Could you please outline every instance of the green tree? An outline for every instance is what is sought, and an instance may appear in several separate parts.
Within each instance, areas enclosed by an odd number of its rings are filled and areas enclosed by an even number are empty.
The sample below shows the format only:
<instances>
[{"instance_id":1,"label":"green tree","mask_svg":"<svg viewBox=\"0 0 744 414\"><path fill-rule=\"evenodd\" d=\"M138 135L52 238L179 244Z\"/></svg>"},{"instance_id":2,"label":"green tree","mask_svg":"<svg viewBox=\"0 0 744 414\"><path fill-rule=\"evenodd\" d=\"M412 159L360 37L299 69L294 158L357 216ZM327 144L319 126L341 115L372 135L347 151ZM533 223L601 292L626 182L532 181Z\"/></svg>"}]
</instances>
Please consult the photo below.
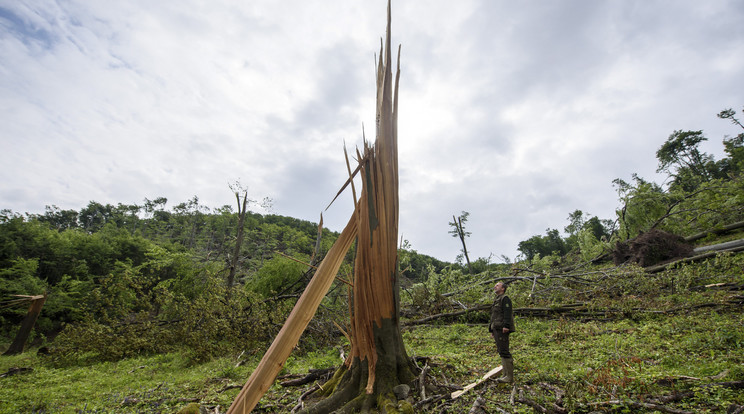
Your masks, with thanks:
<instances>
[{"instance_id":1,"label":"green tree","mask_svg":"<svg viewBox=\"0 0 744 414\"><path fill-rule=\"evenodd\" d=\"M724 149L728 157L720 161L720 168L723 173L728 175L741 174L744 169L744 133L739 133L738 135L732 138L727 137L723 139ZM717 116L722 119L728 119L735 125L744 130L744 125L736 118L734 109L727 109L720 112Z\"/></svg>"},{"instance_id":2,"label":"green tree","mask_svg":"<svg viewBox=\"0 0 744 414\"><path fill-rule=\"evenodd\" d=\"M58 230L74 229L79 227L78 218L78 212L74 210L61 210L56 205L48 206L45 206L45 214L34 217L39 221L47 223L51 226Z\"/></svg>"},{"instance_id":3,"label":"green tree","mask_svg":"<svg viewBox=\"0 0 744 414\"><path fill-rule=\"evenodd\" d=\"M633 182L629 183L619 178L612 181L619 195L622 206L616 213L619 226L618 232L621 239L625 240L635 237L642 232L649 230L667 211L669 206L668 195L659 185L641 178L636 174L632 174Z\"/></svg>"},{"instance_id":4,"label":"green tree","mask_svg":"<svg viewBox=\"0 0 744 414\"><path fill-rule=\"evenodd\" d=\"M693 191L702 183L721 176L721 172L712 155L700 151L698 147L700 143L707 140L702 131L685 131L677 130L672 133L661 147L657 150L656 155L659 162L657 172L666 172L672 179L670 187L676 187L686 191Z\"/></svg>"},{"instance_id":5,"label":"green tree","mask_svg":"<svg viewBox=\"0 0 744 414\"><path fill-rule=\"evenodd\" d=\"M281 256L277 256L266 261L264 265L256 272L248 283L247 288L265 297L269 297L285 290L299 281L308 268L300 262ZM300 259L307 260L307 256Z\"/></svg>"},{"instance_id":6,"label":"green tree","mask_svg":"<svg viewBox=\"0 0 744 414\"><path fill-rule=\"evenodd\" d=\"M603 221L596 216L588 218L590 214L585 214L580 210L576 210L568 215L569 224L563 230L569 235L565 240L568 249L580 248L580 240L588 237L584 233L588 232L593 235L594 239L599 240L603 238L609 238L610 234L609 228L611 225L607 220Z\"/></svg>"},{"instance_id":7,"label":"green tree","mask_svg":"<svg viewBox=\"0 0 744 414\"><path fill-rule=\"evenodd\" d=\"M544 236L536 235L526 240L519 242L518 246L518 250L524 255L527 260L532 260L538 256L543 257L554 254L562 255L568 252L568 246L564 240L557 229L546 229L546 235Z\"/></svg>"}]
</instances>

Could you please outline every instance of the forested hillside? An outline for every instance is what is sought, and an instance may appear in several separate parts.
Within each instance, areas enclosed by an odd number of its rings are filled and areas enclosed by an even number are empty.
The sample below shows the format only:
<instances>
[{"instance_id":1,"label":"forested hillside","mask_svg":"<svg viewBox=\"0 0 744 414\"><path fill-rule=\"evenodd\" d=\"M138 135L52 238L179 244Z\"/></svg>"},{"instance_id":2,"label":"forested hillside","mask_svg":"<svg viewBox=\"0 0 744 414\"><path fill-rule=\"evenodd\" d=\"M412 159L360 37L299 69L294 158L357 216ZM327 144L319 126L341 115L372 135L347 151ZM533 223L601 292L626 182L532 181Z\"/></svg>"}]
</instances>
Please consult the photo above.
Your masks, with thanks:
<instances>
[{"instance_id":1,"label":"forested hillside","mask_svg":"<svg viewBox=\"0 0 744 414\"><path fill-rule=\"evenodd\" d=\"M461 263L445 263L412 250L405 242L399 250L401 316L406 346L420 372L407 399L417 412L539 412L543 413L594 412L742 412L744 408L744 293L744 133L723 139L725 157L718 160L698 148L706 138L702 131L674 131L657 151L658 170L669 178L661 185L633 174L632 181L615 180L619 201L616 218L600 218L577 210L570 213L563 232L553 228L519 243L520 256L512 262L493 265L487 257ZM104 205L92 202L78 211L50 207L41 215L2 210L0 218L0 351L8 351L27 313L29 301L14 295L48 295L23 354L0 356L0 412L175 412L192 402L204 412L224 412L276 334L338 234L294 218L251 212L247 194L237 191L237 208L201 206L197 197L168 208L166 199L144 200L143 205ZM348 283L353 255L351 251L330 291L274 386L255 410L259 412L290 412L299 408L310 391L318 389L340 363L339 355L348 352ZM499 364L493 341L486 329L495 281L507 282L517 317L517 332L512 336L517 381L511 386L488 381L455 398L451 395ZM734 110L723 110L718 117L744 130ZM461 226L464 253L466 233Z\"/></svg>"},{"instance_id":2,"label":"forested hillside","mask_svg":"<svg viewBox=\"0 0 744 414\"><path fill-rule=\"evenodd\" d=\"M339 235L324 228L320 234L317 223L270 214L262 215L245 210L242 233L238 234L239 213L227 205L213 210L201 205L196 197L166 210L167 199L145 200L143 205L103 205L94 201L79 211L48 207L43 215L23 215L5 209L0 216L0 297L9 304L14 295L40 295L47 291L48 299L31 340L38 345L55 336L66 326L80 339L77 329L97 329L99 323L112 331L110 339L118 342L130 335L140 344L109 351L111 358L168 348L170 344L163 337L145 339L137 332L149 330L132 326L141 324L165 327L159 333L170 328L189 331L197 327L187 328L189 307L210 303L214 320L225 318L237 324L247 323L257 329L226 336L214 325L214 335L224 338L214 342L233 342L237 348L247 341L267 340L275 332L276 323L252 318L271 317L269 310L284 309L284 302L297 298L312 275L312 263L317 263ZM421 280L430 272L440 271L448 264L407 249L402 254L405 262L404 275L411 281ZM2 338L9 343L26 312L25 306L1 308ZM259 307L261 311L230 314L232 310ZM174 343L186 341L189 335L181 333ZM232 266L234 282L229 290L227 286ZM228 290L234 291L235 301L227 301ZM266 298L282 298L275 302L267 303ZM201 357L211 356L213 352L205 350ZM84 345L96 348L102 344Z\"/></svg>"}]
</instances>

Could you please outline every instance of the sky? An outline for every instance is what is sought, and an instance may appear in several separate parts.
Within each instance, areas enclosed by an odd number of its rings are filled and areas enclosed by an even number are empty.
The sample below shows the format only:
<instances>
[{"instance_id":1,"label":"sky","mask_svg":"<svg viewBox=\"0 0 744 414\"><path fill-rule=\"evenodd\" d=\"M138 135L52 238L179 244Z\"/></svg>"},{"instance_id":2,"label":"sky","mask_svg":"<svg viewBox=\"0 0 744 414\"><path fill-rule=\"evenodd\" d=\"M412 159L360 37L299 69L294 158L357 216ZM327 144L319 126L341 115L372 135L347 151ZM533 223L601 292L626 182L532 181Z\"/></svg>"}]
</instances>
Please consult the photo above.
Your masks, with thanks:
<instances>
[{"instance_id":1,"label":"sky","mask_svg":"<svg viewBox=\"0 0 744 414\"><path fill-rule=\"evenodd\" d=\"M229 183L239 182L254 199L272 198L272 213L318 222L322 212L326 228L340 232L353 210L349 190L325 210L347 177L343 146L353 155L365 136L373 139L375 114L375 61L386 26L386 0L116 1L0 0L0 208L22 213L43 213L46 206L79 210L92 201L107 204L143 204L145 199L168 198L167 209L196 197L210 209L236 203ZM520 1L488 0L405 0L392 3L392 42L401 46L399 130L400 235L415 251L453 262L462 246L449 232L453 215L469 212L467 244L470 258L515 259L519 242L552 228L564 230L569 213L577 210L611 220L620 204L612 179L631 180L632 173L662 184L654 154L674 130L702 130L709 139L701 149L721 159L723 138L742 132L715 114L732 107L744 119L744 3L739 0L530 0Z\"/></svg>"}]
</instances>

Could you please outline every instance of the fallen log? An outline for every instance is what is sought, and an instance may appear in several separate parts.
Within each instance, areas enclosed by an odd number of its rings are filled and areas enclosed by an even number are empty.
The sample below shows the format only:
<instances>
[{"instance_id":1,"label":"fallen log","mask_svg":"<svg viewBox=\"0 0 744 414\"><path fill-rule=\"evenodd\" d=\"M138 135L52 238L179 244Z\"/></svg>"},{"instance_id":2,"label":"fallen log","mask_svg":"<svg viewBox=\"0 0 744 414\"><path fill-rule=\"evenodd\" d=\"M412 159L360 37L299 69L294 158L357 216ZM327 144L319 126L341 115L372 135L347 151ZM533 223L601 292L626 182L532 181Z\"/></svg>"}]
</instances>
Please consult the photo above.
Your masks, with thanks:
<instances>
[{"instance_id":1,"label":"fallen log","mask_svg":"<svg viewBox=\"0 0 744 414\"><path fill-rule=\"evenodd\" d=\"M708 251L714 251L727 250L735 248L744 246L744 239L736 240L717 244L698 247L692 250L695 253L700 253Z\"/></svg>"},{"instance_id":2,"label":"fallen log","mask_svg":"<svg viewBox=\"0 0 744 414\"><path fill-rule=\"evenodd\" d=\"M434 315L429 316L421 319L410 321L405 322L401 325L405 326L420 325L425 324L434 320L446 317L453 317L463 315L472 312L485 310L490 309L491 305L489 304L484 304L470 308L450 313L442 313Z\"/></svg>"},{"instance_id":3,"label":"fallen log","mask_svg":"<svg viewBox=\"0 0 744 414\"><path fill-rule=\"evenodd\" d=\"M685 242L690 242L698 240L706 237L707 236L712 234L719 235L741 228L744 228L744 221L740 221L723 227L720 229L714 230L710 230L695 234L684 238Z\"/></svg>"},{"instance_id":4,"label":"fallen log","mask_svg":"<svg viewBox=\"0 0 744 414\"><path fill-rule=\"evenodd\" d=\"M744 246L737 247L721 250L709 251L695 256L689 257L674 261L657 265L651 266L644 268L644 271L648 273L654 273L662 271L674 265L690 263L702 260L713 257L715 257L717 253L722 252L737 252L744 251Z\"/></svg>"}]
</instances>

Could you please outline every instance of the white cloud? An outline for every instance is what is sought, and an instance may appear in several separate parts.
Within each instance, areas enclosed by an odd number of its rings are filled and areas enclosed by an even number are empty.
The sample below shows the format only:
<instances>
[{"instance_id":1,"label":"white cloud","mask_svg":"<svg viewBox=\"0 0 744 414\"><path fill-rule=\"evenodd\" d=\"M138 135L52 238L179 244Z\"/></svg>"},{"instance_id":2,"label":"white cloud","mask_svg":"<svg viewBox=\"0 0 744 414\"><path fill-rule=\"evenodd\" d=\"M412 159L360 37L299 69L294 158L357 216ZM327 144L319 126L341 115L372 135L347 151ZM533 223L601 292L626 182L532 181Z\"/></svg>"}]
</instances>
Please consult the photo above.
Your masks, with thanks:
<instances>
[{"instance_id":1,"label":"white cloud","mask_svg":"<svg viewBox=\"0 0 744 414\"><path fill-rule=\"evenodd\" d=\"M51 1L0 1L0 141L0 208L41 213L47 203L78 210L92 200L104 203L136 203L164 195L173 205L197 195L205 205L216 207L233 202L227 184L240 178L256 198L273 197L275 212L315 221L346 178L343 141L352 152L361 142L362 122L369 140L374 132L374 58L384 34L385 2L267 1L243 2L59 2ZM550 227L562 229L568 214L577 208L610 219L617 204L612 178L628 179L633 172L655 180L655 151L674 129L704 129L710 140L703 148L721 157L721 138L738 132L714 115L722 109L744 105L741 81L744 70L744 9L734 0L668 2L652 1L603 2L576 0L558 3L469 0L465 2L393 2L393 44L402 44L400 113L401 233L418 251L452 261L461 246L447 232L452 215L470 211L471 257L516 253L517 243ZM350 211L350 194L324 213L327 226L340 231Z\"/></svg>"}]
</instances>

